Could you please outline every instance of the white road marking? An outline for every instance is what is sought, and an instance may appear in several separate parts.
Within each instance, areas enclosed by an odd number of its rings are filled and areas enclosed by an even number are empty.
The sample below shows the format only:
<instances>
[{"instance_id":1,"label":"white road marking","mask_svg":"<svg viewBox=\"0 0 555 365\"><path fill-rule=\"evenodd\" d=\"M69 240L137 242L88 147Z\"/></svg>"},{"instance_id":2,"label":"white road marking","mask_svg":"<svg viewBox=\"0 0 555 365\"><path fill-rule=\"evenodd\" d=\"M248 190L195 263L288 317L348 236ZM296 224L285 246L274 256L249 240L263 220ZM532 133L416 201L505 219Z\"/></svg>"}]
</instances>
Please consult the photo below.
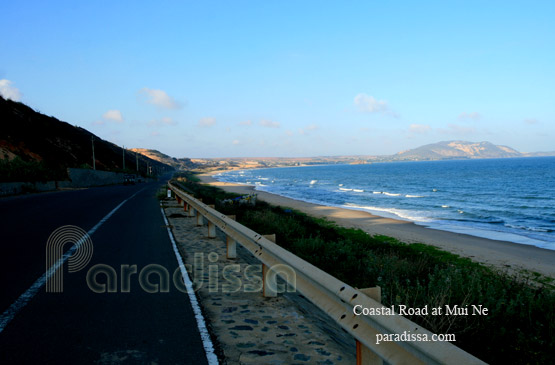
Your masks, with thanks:
<instances>
[{"instance_id":1,"label":"white road marking","mask_svg":"<svg viewBox=\"0 0 555 365\"><path fill-rule=\"evenodd\" d=\"M195 315L195 317L207 359L209 365L216 365L219 363L216 355L214 351L214 347L207 329L205 321L193 288L193 284L187 272L181 256L178 249L163 208L161 208L162 215L167 228L168 234L172 243L173 249L179 265L190 302Z\"/></svg>"},{"instance_id":2,"label":"white road marking","mask_svg":"<svg viewBox=\"0 0 555 365\"><path fill-rule=\"evenodd\" d=\"M34 284L17 299L0 317L0 334L4 329L10 323L20 310L27 305L30 300L34 297L50 278L67 260L84 241L83 237L77 242L53 265L40 277L34 282ZM121 206L147 188L143 188L128 198L123 201L98 222L94 227L90 229L87 233L90 236L116 212Z\"/></svg>"}]
</instances>

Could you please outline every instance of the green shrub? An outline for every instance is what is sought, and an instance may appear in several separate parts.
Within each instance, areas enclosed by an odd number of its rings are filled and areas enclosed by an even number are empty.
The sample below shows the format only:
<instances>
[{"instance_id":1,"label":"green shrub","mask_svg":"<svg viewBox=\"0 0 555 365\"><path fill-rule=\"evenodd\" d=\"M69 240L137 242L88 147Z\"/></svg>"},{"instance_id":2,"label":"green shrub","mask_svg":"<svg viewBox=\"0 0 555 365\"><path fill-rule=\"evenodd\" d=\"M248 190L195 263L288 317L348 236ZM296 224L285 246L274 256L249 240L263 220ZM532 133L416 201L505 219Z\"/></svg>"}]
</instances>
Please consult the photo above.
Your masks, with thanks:
<instances>
[{"instance_id":1,"label":"green shrub","mask_svg":"<svg viewBox=\"0 0 555 365\"><path fill-rule=\"evenodd\" d=\"M43 182L55 180L64 180L67 176L66 171L57 167L55 168L47 166L44 162L34 161L24 161L19 156L10 161L6 159L0 160L0 181L5 182Z\"/></svg>"}]
</instances>

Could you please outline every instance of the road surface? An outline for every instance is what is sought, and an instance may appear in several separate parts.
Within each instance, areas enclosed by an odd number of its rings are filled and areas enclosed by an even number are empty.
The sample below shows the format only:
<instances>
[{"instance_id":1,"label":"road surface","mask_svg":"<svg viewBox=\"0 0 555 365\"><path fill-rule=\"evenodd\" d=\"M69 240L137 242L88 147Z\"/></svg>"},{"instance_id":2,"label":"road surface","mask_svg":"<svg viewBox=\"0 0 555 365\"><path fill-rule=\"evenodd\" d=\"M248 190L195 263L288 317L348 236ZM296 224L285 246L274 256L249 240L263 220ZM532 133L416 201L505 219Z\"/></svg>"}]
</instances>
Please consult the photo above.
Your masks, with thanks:
<instances>
[{"instance_id":1,"label":"road surface","mask_svg":"<svg viewBox=\"0 0 555 365\"><path fill-rule=\"evenodd\" d=\"M78 272L69 272L67 261L63 268L63 293L47 292L44 286L14 315L0 332L0 363L171 363L203 364L207 362L200 335L188 297L171 279L178 265L156 197L160 183L144 183L130 186L115 186L39 194L0 199L0 293L0 314L13 313L14 305L46 271L46 244L51 233L61 226L72 225L87 231L97 227L92 235L93 253L89 263ZM95 293L87 282L87 274L100 263L103 268L112 268L117 276L115 292ZM147 280L154 285L142 284L138 275L146 266L152 264L151 271L168 272L170 280L167 293L164 286L155 286L160 280L157 273L148 275ZM93 277L99 285L107 283L107 275L101 273ZM137 274L127 275L125 265L137 265ZM104 218L124 201L122 205L102 223ZM129 282L128 293L125 283Z\"/></svg>"}]
</instances>

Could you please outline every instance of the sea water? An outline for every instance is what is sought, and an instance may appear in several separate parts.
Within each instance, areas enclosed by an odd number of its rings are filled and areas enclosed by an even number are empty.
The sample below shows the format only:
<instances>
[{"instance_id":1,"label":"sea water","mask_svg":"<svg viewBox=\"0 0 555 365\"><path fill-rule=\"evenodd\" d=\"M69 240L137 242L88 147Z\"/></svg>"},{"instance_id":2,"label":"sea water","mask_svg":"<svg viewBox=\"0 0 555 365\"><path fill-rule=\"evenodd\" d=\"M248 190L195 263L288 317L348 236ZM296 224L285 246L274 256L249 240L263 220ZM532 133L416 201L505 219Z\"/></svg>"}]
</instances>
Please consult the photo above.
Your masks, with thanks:
<instances>
[{"instance_id":1,"label":"sea water","mask_svg":"<svg viewBox=\"0 0 555 365\"><path fill-rule=\"evenodd\" d=\"M217 180L253 185L256 189L307 202L366 211L376 215L409 221L432 228L536 246L555 250L555 157L531 158L462 160L377 163L366 165L331 165L230 171L215 176Z\"/></svg>"}]
</instances>

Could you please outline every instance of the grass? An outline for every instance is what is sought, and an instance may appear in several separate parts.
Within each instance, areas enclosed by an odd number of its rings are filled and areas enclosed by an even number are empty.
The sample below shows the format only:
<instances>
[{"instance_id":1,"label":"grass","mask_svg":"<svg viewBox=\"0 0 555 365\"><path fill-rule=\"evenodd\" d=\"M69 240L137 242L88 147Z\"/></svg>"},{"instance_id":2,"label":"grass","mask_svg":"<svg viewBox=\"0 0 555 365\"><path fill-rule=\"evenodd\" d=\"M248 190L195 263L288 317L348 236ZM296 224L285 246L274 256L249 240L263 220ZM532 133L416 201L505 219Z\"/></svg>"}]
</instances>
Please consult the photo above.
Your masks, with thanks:
<instances>
[{"instance_id":1,"label":"grass","mask_svg":"<svg viewBox=\"0 0 555 365\"><path fill-rule=\"evenodd\" d=\"M156 195L156 198L160 201L166 200L167 196L167 193L168 185L163 185L158 191Z\"/></svg>"},{"instance_id":2,"label":"grass","mask_svg":"<svg viewBox=\"0 0 555 365\"><path fill-rule=\"evenodd\" d=\"M343 228L323 219L313 218L296 211L259 202L254 206L232 206L219 204L221 200L237 196L213 187L200 184L198 178L189 172L178 177L180 185L208 204L216 204L216 208L224 214L235 214L239 222L261 234L276 234L277 243L295 254L350 285L360 288L382 286L382 303L386 305L404 304L410 307L466 306L481 305L489 309L489 316L413 316L408 318L435 333L455 333L457 340L456 345L489 363L540 364L555 363L555 293L551 279L530 272L517 276L496 270L425 244L405 244L393 238L384 236L371 236L362 230Z\"/></svg>"},{"instance_id":3,"label":"grass","mask_svg":"<svg viewBox=\"0 0 555 365\"><path fill-rule=\"evenodd\" d=\"M44 182L54 180L60 180L67 179L67 174L64 169L49 166L43 162L33 161L24 161L19 157L17 157L12 160L4 159L0 159L0 182Z\"/></svg>"}]
</instances>

